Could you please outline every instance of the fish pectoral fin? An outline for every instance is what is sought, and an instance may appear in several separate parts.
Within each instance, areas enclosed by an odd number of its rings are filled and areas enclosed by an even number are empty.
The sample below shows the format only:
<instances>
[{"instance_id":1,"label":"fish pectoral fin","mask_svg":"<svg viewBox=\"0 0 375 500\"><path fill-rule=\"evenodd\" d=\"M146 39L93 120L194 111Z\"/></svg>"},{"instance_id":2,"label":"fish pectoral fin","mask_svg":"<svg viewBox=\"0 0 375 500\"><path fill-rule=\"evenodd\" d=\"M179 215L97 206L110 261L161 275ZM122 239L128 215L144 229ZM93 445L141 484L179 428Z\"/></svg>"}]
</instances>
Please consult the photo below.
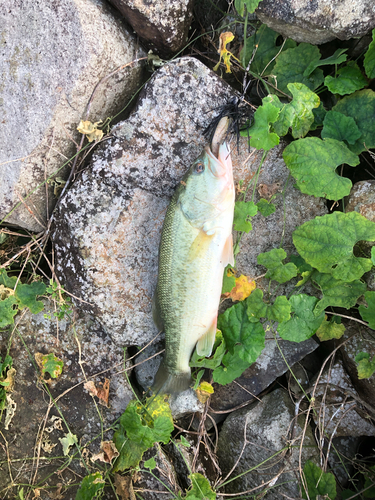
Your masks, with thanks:
<instances>
[{"instance_id":1,"label":"fish pectoral fin","mask_svg":"<svg viewBox=\"0 0 375 500\"><path fill-rule=\"evenodd\" d=\"M225 242L221 258L221 262L225 268L229 263L229 265L234 266L234 262L233 243L233 238L232 234L230 234Z\"/></svg>"},{"instance_id":2,"label":"fish pectoral fin","mask_svg":"<svg viewBox=\"0 0 375 500\"><path fill-rule=\"evenodd\" d=\"M197 341L196 349L198 356L202 356L207 357L211 355L213 346L215 342L217 322L217 315L214 319L207 332Z\"/></svg>"},{"instance_id":3,"label":"fish pectoral fin","mask_svg":"<svg viewBox=\"0 0 375 500\"><path fill-rule=\"evenodd\" d=\"M155 292L152 303L152 314L154 323L160 332L164 330L164 324L160 314L160 310L159 303L157 297L157 293Z\"/></svg>"},{"instance_id":4,"label":"fish pectoral fin","mask_svg":"<svg viewBox=\"0 0 375 500\"><path fill-rule=\"evenodd\" d=\"M205 254L213 238L214 234L208 235L204 230L200 230L190 247L188 257L188 262L191 262L197 258Z\"/></svg>"}]
</instances>

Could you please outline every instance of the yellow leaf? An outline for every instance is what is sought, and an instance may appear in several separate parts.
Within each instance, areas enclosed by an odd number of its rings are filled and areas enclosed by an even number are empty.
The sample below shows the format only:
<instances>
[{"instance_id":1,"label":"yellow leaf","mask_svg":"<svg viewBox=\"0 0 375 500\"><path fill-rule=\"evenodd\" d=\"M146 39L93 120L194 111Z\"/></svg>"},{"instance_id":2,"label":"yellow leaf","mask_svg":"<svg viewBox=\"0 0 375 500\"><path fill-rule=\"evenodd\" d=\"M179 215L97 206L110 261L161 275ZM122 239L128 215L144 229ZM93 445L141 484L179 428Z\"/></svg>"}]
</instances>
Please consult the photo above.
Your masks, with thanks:
<instances>
[{"instance_id":1,"label":"yellow leaf","mask_svg":"<svg viewBox=\"0 0 375 500\"><path fill-rule=\"evenodd\" d=\"M250 280L252 279L246 276L242 275L238 278L236 278L236 285L229 294L229 298L230 298L234 301L242 301L247 298L256 287L255 281Z\"/></svg>"},{"instance_id":2,"label":"yellow leaf","mask_svg":"<svg viewBox=\"0 0 375 500\"><path fill-rule=\"evenodd\" d=\"M218 64L214 67L214 71L217 71L218 68L222 59L226 67L226 73L231 73L230 66L230 58L233 57L237 60L238 60L232 53L227 50L226 45L234 39L234 36L232 32L225 32L220 35L219 42L219 46L218 53L220 54L220 58Z\"/></svg>"},{"instance_id":3,"label":"yellow leaf","mask_svg":"<svg viewBox=\"0 0 375 500\"><path fill-rule=\"evenodd\" d=\"M204 381L200 383L200 384L196 390L197 397L203 404L207 401L211 394L215 393L214 392L213 386L209 383Z\"/></svg>"},{"instance_id":4,"label":"yellow leaf","mask_svg":"<svg viewBox=\"0 0 375 500\"><path fill-rule=\"evenodd\" d=\"M103 122L101 121L93 123L89 121L85 121L81 120L77 128L77 129L80 133L85 134L89 142L96 141L98 141L103 137L104 133L103 131L98 129L97 126Z\"/></svg>"}]
</instances>

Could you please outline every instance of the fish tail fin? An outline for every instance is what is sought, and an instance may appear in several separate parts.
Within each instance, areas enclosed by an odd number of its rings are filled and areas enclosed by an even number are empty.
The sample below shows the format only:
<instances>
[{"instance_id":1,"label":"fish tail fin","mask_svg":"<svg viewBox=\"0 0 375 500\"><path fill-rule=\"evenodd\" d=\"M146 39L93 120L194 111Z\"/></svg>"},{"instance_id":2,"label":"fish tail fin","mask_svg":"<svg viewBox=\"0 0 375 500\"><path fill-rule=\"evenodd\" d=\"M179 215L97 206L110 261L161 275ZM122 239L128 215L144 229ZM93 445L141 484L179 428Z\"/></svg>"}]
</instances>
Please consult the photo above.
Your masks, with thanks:
<instances>
[{"instance_id":1,"label":"fish tail fin","mask_svg":"<svg viewBox=\"0 0 375 500\"><path fill-rule=\"evenodd\" d=\"M190 387L191 381L191 371L185 372L170 373L167 369L163 362L159 368L158 372L156 374L152 387L152 391L156 394L176 394L182 392L186 390Z\"/></svg>"}]
</instances>

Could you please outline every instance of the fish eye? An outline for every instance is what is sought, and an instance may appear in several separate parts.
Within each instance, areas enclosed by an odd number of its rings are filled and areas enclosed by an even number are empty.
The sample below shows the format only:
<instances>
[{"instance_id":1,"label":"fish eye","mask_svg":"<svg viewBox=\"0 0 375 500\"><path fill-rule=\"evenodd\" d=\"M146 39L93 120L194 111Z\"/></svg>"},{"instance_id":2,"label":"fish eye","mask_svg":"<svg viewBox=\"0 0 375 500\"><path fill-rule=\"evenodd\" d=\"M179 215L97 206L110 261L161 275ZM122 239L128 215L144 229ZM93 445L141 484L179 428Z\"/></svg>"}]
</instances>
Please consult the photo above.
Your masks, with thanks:
<instances>
[{"instance_id":1,"label":"fish eye","mask_svg":"<svg viewBox=\"0 0 375 500\"><path fill-rule=\"evenodd\" d=\"M204 164L202 162L198 162L197 164L196 162L195 169L194 167L195 172L199 174L203 172L204 172L205 168Z\"/></svg>"}]
</instances>

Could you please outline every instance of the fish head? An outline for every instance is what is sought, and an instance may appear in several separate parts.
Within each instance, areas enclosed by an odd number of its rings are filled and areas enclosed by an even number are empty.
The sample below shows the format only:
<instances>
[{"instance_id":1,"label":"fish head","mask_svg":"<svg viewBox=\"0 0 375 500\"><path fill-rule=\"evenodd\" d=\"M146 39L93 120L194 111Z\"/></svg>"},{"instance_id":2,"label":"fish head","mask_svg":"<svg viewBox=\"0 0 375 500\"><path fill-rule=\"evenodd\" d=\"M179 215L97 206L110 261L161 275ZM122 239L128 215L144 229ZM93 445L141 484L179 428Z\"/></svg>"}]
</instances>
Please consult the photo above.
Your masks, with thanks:
<instances>
[{"instance_id":1,"label":"fish head","mask_svg":"<svg viewBox=\"0 0 375 500\"><path fill-rule=\"evenodd\" d=\"M217 157L212 153L211 148L207 145L202 153L193 163L183 179L178 199L178 202L185 216L194 227L201 228L207 221L212 220L222 213L227 210L233 210L234 198L234 189L232 165L229 149L225 142L220 145Z\"/></svg>"}]
</instances>

